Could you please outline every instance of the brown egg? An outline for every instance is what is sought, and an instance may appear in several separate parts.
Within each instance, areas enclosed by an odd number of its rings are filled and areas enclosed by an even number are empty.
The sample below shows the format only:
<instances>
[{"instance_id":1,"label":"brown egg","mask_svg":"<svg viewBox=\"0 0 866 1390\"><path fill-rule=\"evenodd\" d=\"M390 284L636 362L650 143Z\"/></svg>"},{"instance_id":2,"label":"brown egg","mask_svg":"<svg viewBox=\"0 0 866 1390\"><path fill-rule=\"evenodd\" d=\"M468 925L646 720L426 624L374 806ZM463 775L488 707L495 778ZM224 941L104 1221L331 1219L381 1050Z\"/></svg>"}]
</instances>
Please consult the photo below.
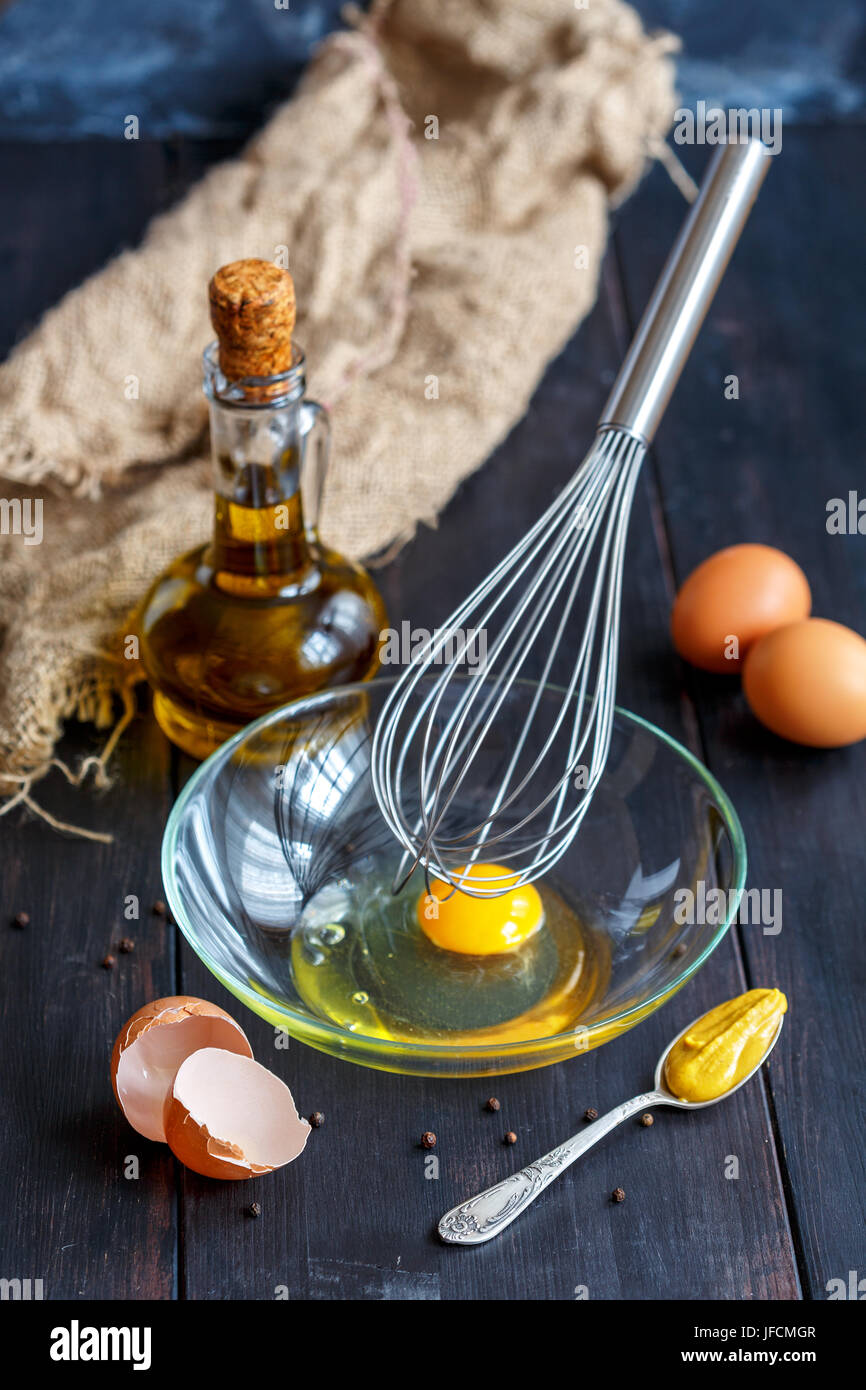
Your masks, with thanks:
<instances>
[{"instance_id":1,"label":"brown egg","mask_svg":"<svg viewBox=\"0 0 866 1390\"><path fill-rule=\"evenodd\" d=\"M684 581L673 607L671 628L675 649L693 665L715 673L732 673L741 669L747 651L759 639L775 629L809 616L811 608L811 595L808 581L799 566L781 551L762 544L742 544L720 550L701 563Z\"/></svg>"},{"instance_id":2,"label":"brown egg","mask_svg":"<svg viewBox=\"0 0 866 1390\"><path fill-rule=\"evenodd\" d=\"M760 640L750 649L744 666L743 685L747 700L755 716L776 734L791 741L814 747L836 747L855 743L866 737L866 641L854 631L834 622L813 617L776 630Z\"/></svg>"},{"instance_id":3,"label":"brown egg","mask_svg":"<svg viewBox=\"0 0 866 1390\"><path fill-rule=\"evenodd\" d=\"M165 1131L170 1150L187 1167L208 1177L233 1180L245 1179L267 1173L294 1160L304 1148L312 1126L299 1117L289 1088L277 1077L250 1058L208 1046L195 1052L181 1064L166 1102Z\"/></svg>"},{"instance_id":4,"label":"brown egg","mask_svg":"<svg viewBox=\"0 0 866 1390\"><path fill-rule=\"evenodd\" d=\"M241 1027L220 1006L189 996L174 996L156 1000L140 1008L122 1028L115 1042L110 1063L112 1085L118 1104L131 1125L147 1138L165 1142L164 1111L166 1100L179 1067L190 1054L201 1048L218 1046L230 1052L252 1057L252 1049Z\"/></svg>"}]
</instances>

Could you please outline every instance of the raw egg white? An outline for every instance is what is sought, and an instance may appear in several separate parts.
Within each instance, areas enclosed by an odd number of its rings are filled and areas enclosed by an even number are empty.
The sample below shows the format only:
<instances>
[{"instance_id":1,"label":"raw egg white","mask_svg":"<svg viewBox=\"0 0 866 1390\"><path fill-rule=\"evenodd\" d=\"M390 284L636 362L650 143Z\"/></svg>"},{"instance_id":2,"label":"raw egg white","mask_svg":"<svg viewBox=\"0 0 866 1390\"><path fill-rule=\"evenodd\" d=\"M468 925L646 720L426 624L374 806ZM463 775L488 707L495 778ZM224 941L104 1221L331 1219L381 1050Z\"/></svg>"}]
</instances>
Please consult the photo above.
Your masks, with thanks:
<instances>
[{"instance_id":1,"label":"raw egg white","mask_svg":"<svg viewBox=\"0 0 866 1390\"><path fill-rule=\"evenodd\" d=\"M743 687L748 704L757 718L773 732L793 742L814 747L837 747L855 743L866 737L866 640L851 630L830 620L811 618L782 628L762 638L749 650L743 673Z\"/></svg>"},{"instance_id":2,"label":"raw egg white","mask_svg":"<svg viewBox=\"0 0 866 1390\"><path fill-rule=\"evenodd\" d=\"M544 921L543 905L538 891L530 884L509 888L518 876L495 864L474 864L469 869L467 878L480 880L501 877L505 892L499 897L478 898L453 890L452 886L437 879L431 880L430 895L424 894L418 901L416 913L420 928L433 943L443 949L464 954L483 955L498 954L515 949L539 929ZM456 871L455 878L466 873L465 866Z\"/></svg>"},{"instance_id":3,"label":"raw egg white","mask_svg":"<svg viewBox=\"0 0 866 1390\"><path fill-rule=\"evenodd\" d=\"M681 656L692 664L710 672L729 673L739 671L748 650L759 639L775 629L808 617L811 610L811 595L808 580L798 565L781 551L762 544L740 544L716 552L696 568L683 583L673 607L671 628L674 645ZM731 637L736 638L737 655L729 655L733 648Z\"/></svg>"}]
</instances>

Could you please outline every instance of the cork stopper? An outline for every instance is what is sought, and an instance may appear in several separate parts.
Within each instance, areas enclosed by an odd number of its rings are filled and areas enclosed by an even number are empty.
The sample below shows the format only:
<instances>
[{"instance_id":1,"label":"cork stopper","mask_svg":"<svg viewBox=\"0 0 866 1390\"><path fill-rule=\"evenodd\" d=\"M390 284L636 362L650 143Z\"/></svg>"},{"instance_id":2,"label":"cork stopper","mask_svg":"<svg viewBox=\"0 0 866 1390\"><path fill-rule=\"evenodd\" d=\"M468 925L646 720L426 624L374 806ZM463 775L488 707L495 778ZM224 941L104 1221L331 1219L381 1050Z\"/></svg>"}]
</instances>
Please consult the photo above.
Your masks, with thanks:
<instances>
[{"instance_id":1,"label":"cork stopper","mask_svg":"<svg viewBox=\"0 0 866 1390\"><path fill-rule=\"evenodd\" d=\"M292 337L296 313L294 286L290 274L271 262L259 259L245 259L225 265L216 272L209 284L210 316L219 341L219 367L228 380L235 381L250 377L269 377L285 372L291 367L293 354Z\"/></svg>"}]
</instances>

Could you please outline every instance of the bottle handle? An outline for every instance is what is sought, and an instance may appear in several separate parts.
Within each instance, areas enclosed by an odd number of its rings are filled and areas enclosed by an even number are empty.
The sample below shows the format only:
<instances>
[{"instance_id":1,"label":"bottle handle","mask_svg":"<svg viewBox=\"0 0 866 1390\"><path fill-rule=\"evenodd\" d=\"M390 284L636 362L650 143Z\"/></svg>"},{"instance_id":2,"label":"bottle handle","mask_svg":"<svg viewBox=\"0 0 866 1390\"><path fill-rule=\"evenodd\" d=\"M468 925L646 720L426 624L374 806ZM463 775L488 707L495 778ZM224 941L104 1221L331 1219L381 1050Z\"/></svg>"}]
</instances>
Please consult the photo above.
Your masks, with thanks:
<instances>
[{"instance_id":1,"label":"bottle handle","mask_svg":"<svg viewBox=\"0 0 866 1390\"><path fill-rule=\"evenodd\" d=\"M331 431L329 413L324 406L314 400L303 400L300 409L301 457L300 468L300 484L304 516L304 529L309 540L318 542L318 525L323 492L329 464Z\"/></svg>"}]
</instances>

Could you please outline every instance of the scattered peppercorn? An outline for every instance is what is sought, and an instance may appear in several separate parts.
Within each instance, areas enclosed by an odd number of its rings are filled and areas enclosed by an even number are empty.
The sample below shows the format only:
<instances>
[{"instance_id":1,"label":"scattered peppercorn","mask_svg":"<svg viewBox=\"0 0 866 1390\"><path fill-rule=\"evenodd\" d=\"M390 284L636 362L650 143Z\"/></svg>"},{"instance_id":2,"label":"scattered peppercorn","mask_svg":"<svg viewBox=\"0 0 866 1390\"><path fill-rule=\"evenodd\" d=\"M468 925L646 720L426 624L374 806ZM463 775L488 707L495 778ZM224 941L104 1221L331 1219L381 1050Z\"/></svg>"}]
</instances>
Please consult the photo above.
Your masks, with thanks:
<instances>
[{"instance_id":1,"label":"scattered peppercorn","mask_svg":"<svg viewBox=\"0 0 866 1390\"><path fill-rule=\"evenodd\" d=\"M26 912L18 912L14 917L11 924L18 929L24 929L30 924L30 915Z\"/></svg>"},{"instance_id":2,"label":"scattered peppercorn","mask_svg":"<svg viewBox=\"0 0 866 1390\"><path fill-rule=\"evenodd\" d=\"M158 900L153 903L152 910L153 915L160 916L166 916L167 911L165 902Z\"/></svg>"},{"instance_id":3,"label":"scattered peppercorn","mask_svg":"<svg viewBox=\"0 0 866 1390\"><path fill-rule=\"evenodd\" d=\"M648 1113L645 1113L641 1116L640 1121L641 1125L645 1127L651 1127L654 1123L654 1118L652 1114Z\"/></svg>"},{"instance_id":4,"label":"scattered peppercorn","mask_svg":"<svg viewBox=\"0 0 866 1390\"><path fill-rule=\"evenodd\" d=\"M309 1115L309 1122L312 1127L316 1128L321 1127L324 1123L325 1117L323 1112L315 1111Z\"/></svg>"},{"instance_id":5,"label":"scattered peppercorn","mask_svg":"<svg viewBox=\"0 0 866 1390\"><path fill-rule=\"evenodd\" d=\"M135 944L133 940L129 938L125 938L120 940L118 944L120 952L125 954L132 953L135 949Z\"/></svg>"},{"instance_id":6,"label":"scattered peppercorn","mask_svg":"<svg viewBox=\"0 0 866 1390\"><path fill-rule=\"evenodd\" d=\"M503 1138L503 1143L507 1145L514 1145L517 1141L517 1135L512 1131L507 1131Z\"/></svg>"},{"instance_id":7,"label":"scattered peppercorn","mask_svg":"<svg viewBox=\"0 0 866 1390\"><path fill-rule=\"evenodd\" d=\"M486 1102L485 1108L490 1112L497 1112L501 1109L500 1101L495 1097L490 1097Z\"/></svg>"},{"instance_id":8,"label":"scattered peppercorn","mask_svg":"<svg viewBox=\"0 0 866 1390\"><path fill-rule=\"evenodd\" d=\"M246 1211L246 1215L254 1219L259 1217L262 1209L260 1204L258 1202L254 1201L247 1206Z\"/></svg>"},{"instance_id":9,"label":"scattered peppercorn","mask_svg":"<svg viewBox=\"0 0 866 1390\"><path fill-rule=\"evenodd\" d=\"M436 1145L437 1139L435 1133L426 1130L421 1137L421 1144L423 1148L428 1150L433 1149Z\"/></svg>"},{"instance_id":10,"label":"scattered peppercorn","mask_svg":"<svg viewBox=\"0 0 866 1390\"><path fill-rule=\"evenodd\" d=\"M686 954L687 948L686 944L681 942L674 948L673 955L678 958Z\"/></svg>"},{"instance_id":11,"label":"scattered peppercorn","mask_svg":"<svg viewBox=\"0 0 866 1390\"><path fill-rule=\"evenodd\" d=\"M116 963L116 958L113 954L109 953L104 958L101 965L107 970L113 969Z\"/></svg>"},{"instance_id":12,"label":"scattered peppercorn","mask_svg":"<svg viewBox=\"0 0 866 1390\"><path fill-rule=\"evenodd\" d=\"M598 1112L594 1107L590 1107L585 1110L583 1117L585 1121L595 1121L598 1117Z\"/></svg>"},{"instance_id":13,"label":"scattered peppercorn","mask_svg":"<svg viewBox=\"0 0 866 1390\"><path fill-rule=\"evenodd\" d=\"M612 1193L612 1201L615 1203L622 1203L625 1199L625 1192L623 1188L617 1186Z\"/></svg>"}]
</instances>

